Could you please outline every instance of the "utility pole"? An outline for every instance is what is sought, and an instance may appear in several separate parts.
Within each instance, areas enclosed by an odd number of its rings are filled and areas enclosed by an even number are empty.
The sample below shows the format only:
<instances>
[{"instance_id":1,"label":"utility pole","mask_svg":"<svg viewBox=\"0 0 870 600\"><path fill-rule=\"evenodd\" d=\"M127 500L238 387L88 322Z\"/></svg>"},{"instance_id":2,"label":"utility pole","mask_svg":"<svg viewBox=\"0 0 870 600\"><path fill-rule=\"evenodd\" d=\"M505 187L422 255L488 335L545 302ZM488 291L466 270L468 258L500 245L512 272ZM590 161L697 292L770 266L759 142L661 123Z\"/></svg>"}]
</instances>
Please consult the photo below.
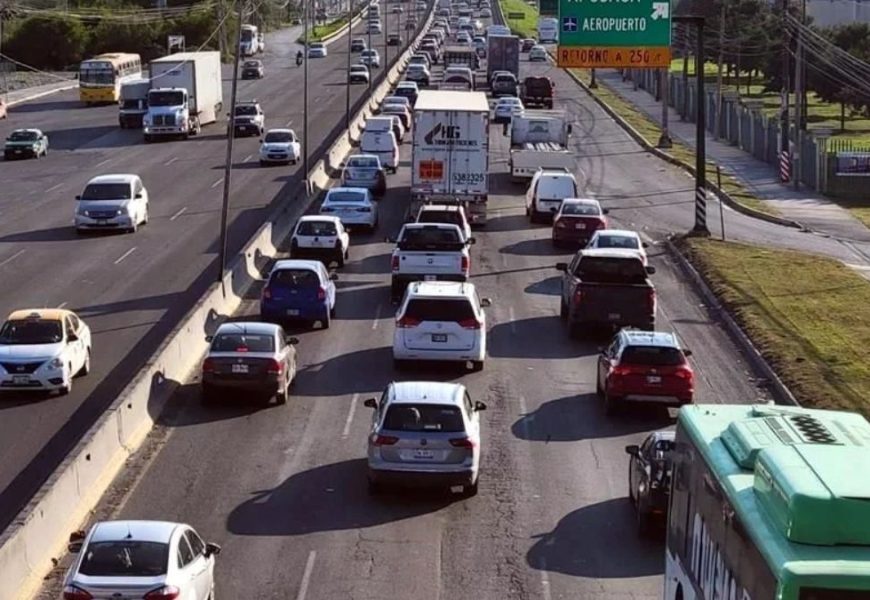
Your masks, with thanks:
<instances>
[{"instance_id":1,"label":"utility pole","mask_svg":"<svg viewBox=\"0 0 870 600\"><path fill-rule=\"evenodd\" d=\"M366 30L368 39L367 48L369 50L373 49L372 38L372 32L371 21L367 20ZM369 92L371 92L374 76L374 67L370 64L368 65L369 71L369 79L368 84ZM368 8L367 11L368 14Z\"/></svg>"},{"instance_id":2,"label":"utility pole","mask_svg":"<svg viewBox=\"0 0 870 600\"><path fill-rule=\"evenodd\" d=\"M802 113L803 109L803 96L805 83L803 77L804 73L803 66L804 59L803 54L803 32L798 30L796 37L797 48L795 64L795 105L794 109L795 115L795 148L793 164L793 169L794 173L792 179L794 189L799 189L801 176L803 169L802 142L803 136L802 126L804 117Z\"/></svg>"},{"instance_id":3,"label":"utility pole","mask_svg":"<svg viewBox=\"0 0 870 600\"><path fill-rule=\"evenodd\" d=\"M597 81L596 78L596 69L592 67L591 71L590 86L589 84L590 89L597 89L598 87Z\"/></svg>"},{"instance_id":4,"label":"utility pole","mask_svg":"<svg viewBox=\"0 0 870 600\"><path fill-rule=\"evenodd\" d=\"M234 119L237 96L239 65L241 51L240 47L242 34L242 23L244 18L245 0L238 0L238 19L235 46L233 73L231 92L230 111L227 126L227 142L224 173L219 255L220 253L218 280L223 284L227 260L227 245L229 198L231 183L233 146L234 138ZM226 289L222 289L223 293L226 296Z\"/></svg>"},{"instance_id":5,"label":"utility pole","mask_svg":"<svg viewBox=\"0 0 870 600\"><path fill-rule=\"evenodd\" d=\"M782 63L782 79L780 125L781 132L780 139L780 181L786 183L790 180L789 115L789 94L790 90L789 71L789 54L790 38L787 25L788 9L788 0L782 0L782 20L783 42L781 59Z\"/></svg>"},{"instance_id":6,"label":"utility pole","mask_svg":"<svg viewBox=\"0 0 870 600\"><path fill-rule=\"evenodd\" d=\"M669 135L669 66L660 70L660 81L662 108L662 132L656 146L661 149L668 149L672 147L672 141Z\"/></svg>"},{"instance_id":7,"label":"utility pole","mask_svg":"<svg viewBox=\"0 0 870 600\"><path fill-rule=\"evenodd\" d=\"M348 0L347 17L347 26L348 30L347 35L347 74L346 97L346 129L350 135L350 117L351 95L350 71L351 63L352 33L352 18L353 14L352 7L353 0ZM371 78L371 73L368 77Z\"/></svg>"},{"instance_id":8,"label":"utility pole","mask_svg":"<svg viewBox=\"0 0 870 600\"><path fill-rule=\"evenodd\" d=\"M309 146L308 142L309 134L308 105L309 95L308 82L309 60L309 3L313 0L303 0L303 20L304 42L304 55L303 110L303 174L307 196L311 193L309 177Z\"/></svg>"},{"instance_id":9,"label":"utility pole","mask_svg":"<svg viewBox=\"0 0 870 600\"><path fill-rule=\"evenodd\" d=\"M719 19L719 40L718 57L717 80L717 94L715 124L714 130L716 140L721 139L722 107L723 101L723 73L724 51L726 4L722 0Z\"/></svg>"},{"instance_id":10,"label":"utility pole","mask_svg":"<svg viewBox=\"0 0 870 600\"><path fill-rule=\"evenodd\" d=\"M226 43L226 36L224 19L225 15L224 4L223 0L219 0L216 4L217 15L219 26L218 40L219 44L219 49L221 60L227 56Z\"/></svg>"},{"instance_id":11,"label":"utility pole","mask_svg":"<svg viewBox=\"0 0 870 600\"><path fill-rule=\"evenodd\" d=\"M681 120L685 120L688 116L688 64L690 53L689 27L683 27L683 60L682 69L683 91Z\"/></svg>"}]
</instances>

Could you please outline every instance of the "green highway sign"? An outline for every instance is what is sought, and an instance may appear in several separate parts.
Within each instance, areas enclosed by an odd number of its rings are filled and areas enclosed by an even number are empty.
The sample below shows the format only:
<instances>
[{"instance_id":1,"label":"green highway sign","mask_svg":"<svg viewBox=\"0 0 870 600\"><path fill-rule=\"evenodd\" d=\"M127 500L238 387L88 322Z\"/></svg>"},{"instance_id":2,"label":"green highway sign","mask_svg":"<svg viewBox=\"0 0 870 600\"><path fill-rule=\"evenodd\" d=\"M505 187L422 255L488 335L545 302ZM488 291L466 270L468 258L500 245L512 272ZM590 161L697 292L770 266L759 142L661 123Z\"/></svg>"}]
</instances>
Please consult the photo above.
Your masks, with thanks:
<instances>
[{"instance_id":1,"label":"green highway sign","mask_svg":"<svg viewBox=\"0 0 870 600\"><path fill-rule=\"evenodd\" d=\"M508 12L507 17L510 20L515 20L513 19L519 20L523 19L525 15L523 12Z\"/></svg>"},{"instance_id":2,"label":"green highway sign","mask_svg":"<svg viewBox=\"0 0 870 600\"><path fill-rule=\"evenodd\" d=\"M560 0L559 5L560 33L559 42L560 46L591 47L659 47L670 46L671 36L670 2L655 0Z\"/></svg>"}]
</instances>

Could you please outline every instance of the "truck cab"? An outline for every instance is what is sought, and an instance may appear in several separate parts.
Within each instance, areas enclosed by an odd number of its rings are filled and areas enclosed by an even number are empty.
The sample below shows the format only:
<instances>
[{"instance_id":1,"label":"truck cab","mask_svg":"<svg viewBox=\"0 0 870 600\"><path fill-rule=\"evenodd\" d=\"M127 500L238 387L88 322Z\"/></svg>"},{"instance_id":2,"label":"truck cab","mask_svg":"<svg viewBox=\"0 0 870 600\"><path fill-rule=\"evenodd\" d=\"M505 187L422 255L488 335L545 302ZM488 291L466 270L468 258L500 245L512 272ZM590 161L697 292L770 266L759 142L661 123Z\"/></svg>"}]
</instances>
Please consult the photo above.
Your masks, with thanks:
<instances>
[{"instance_id":1,"label":"truck cab","mask_svg":"<svg viewBox=\"0 0 870 600\"><path fill-rule=\"evenodd\" d=\"M199 133L199 119L190 115L188 91L182 88L157 88L149 90L147 98L147 111L143 119L144 135L145 142L151 142L156 136L173 135L179 135L186 139L189 135Z\"/></svg>"},{"instance_id":2,"label":"truck cab","mask_svg":"<svg viewBox=\"0 0 870 600\"><path fill-rule=\"evenodd\" d=\"M121 128L141 128L143 125L143 117L148 111L148 94L150 87L150 81L147 79L141 79L125 82L121 85L120 94L119 123Z\"/></svg>"}]
</instances>

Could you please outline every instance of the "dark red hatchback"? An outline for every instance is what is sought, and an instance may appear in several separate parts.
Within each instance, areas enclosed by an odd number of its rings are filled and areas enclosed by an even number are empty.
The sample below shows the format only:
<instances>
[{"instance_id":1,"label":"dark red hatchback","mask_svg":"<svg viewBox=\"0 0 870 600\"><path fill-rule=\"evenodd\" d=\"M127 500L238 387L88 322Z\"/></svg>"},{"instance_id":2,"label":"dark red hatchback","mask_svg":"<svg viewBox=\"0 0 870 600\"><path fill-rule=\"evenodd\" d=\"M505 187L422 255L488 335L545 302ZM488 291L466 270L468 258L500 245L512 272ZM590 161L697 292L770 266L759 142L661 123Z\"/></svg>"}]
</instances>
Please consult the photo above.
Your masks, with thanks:
<instances>
[{"instance_id":1,"label":"dark red hatchback","mask_svg":"<svg viewBox=\"0 0 870 600\"><path fill-rule=\"evenodd\" d=\"M554 214L552 233L552 242L555 247L586 245L597 229L607 229L607 219L605 215L610 211L602 209L598 201L594 199L564 199L561 204L559 210Z\"/></svg>"}]
</instances>

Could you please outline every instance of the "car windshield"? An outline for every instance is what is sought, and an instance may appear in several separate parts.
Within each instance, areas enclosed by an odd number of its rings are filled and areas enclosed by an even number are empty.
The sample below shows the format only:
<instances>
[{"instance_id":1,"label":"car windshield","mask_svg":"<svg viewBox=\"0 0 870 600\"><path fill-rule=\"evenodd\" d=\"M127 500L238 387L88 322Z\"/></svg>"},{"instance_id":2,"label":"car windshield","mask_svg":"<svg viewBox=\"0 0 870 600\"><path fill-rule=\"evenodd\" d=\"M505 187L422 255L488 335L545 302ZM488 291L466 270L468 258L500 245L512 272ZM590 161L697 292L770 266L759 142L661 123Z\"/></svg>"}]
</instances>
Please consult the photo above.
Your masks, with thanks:
<instances>
[{"instance_id":1,"label":"car windshield","mask_svg":"<svg viewBox=\"0 0 870 600\"><path fill-rule=\"evenodd\" d=\"M623 350L620 362L624 364L644 365L653 366L675 366L684 364L684 360L682 352L678 349L673 347L657 346L650 346L630 345Z\"/></svg>"},{"instance_id":2,"label":"car windshield","mask_svg":"<svg viewBox=\"0 0 870 600\"><path fill-rule=\"evenodd\" d=\"M274 352L274 337L266 334L238 333L234 332L232 333L221 333L216 336L212 344L211 352Z\"/></svg>"},{"instance_id":3,"label":"car windshield","mask_svg":"<svg viewBox=\"0 0 870 600\"><path fill-rule=\"evenodd\" d=\"M52 344L61 342L63 338L63 331L62 322L55 320L27 319L23 320L6 321L0 331L0 344L9 345Z\"/></svg>"},{"instance_id":4,"label":"car windshield","mask_svg":"<svg viewBox=\"0 0 870 600\"><path fill-rule=\"evenodd\" d=\"M11 141L36 141L39 136L35 131L15 131L7 138Z\"/></svg>"},{"instance_id":5,"label":"car windshield","mask_svg":"<svg viewBox=\"0 0 870 600\"><path fill-rule=\"evenodd\" d=\"M238 105L235 109L235 114L243 116L253 116L257 114L256 106L252 105Z\"/></svg>"},{"instance_id":6,"label":"car windshield","mask_svg":"<svg viewBox=\"0 0 870 600\"><path fill-rule=\"evenodd\" d=\"M244 63L244 67L249 68L257 68L261 65L259 61L247 61Z\"/></svg>"},{"instance_id":7,"label":"car windshield","mask_svg":"<svg viewBox=\"0 0 870 600\"><path fill-rule=\"evenodd\" d=\"M184 93L179 91L162 91L158 92L152 91L148 93L148 104L153 107L166 106L178 106L183 103Z\"/></svg>"},{"instance_id":8,"label":"car windshield","mask_svg":"<svg viewBox=\"0 0 870 600\"><path fill-rule=\"evenodd\" d=\"M321 50L325 48L323 44L319 43L312 43L310 47L313 50Z\"/></svg>"},{"instance_id":9,"label":"car windshield","mask_svg":"<svg viewBox=\"0 0 870 600\"><path fill-rule=\"evenodd\" d=\"M421 227L406 228L401 239L398 243L400 250L426 250L430 249L457 250L461 249L463 245L458 229L442 227L431 227L425 226Z\"/></svg>"},{"instance_id":10,"label":"car windshield","mask_svg":"<svg viewBox=\"0 0 870 600\"><path fill-rule=\"evenodd\" d=\"M328 221L302 221L299 225L296 231L297 235L306 236L333 236L337 235L337 230L334 222Z\"/></svg>"},{"instance_id":11,"label":"car windshield","mask_svg":"<svg viewBox=\"0 0 870 600\"><path fill-rule=\"evenodd\" d=\"M596 247L601 248L612 248L635 249L639 249L638 239L632 236L616 235L599 235L596 243Z\"/></svg>"},{"instance_id":12,"label":"car windshield","mask_svg":"<svg viewBox=\"0 0 870 600\"><path fill-rule=\"evenodd\" d=\"M326 201L328 203L365 203L365 195L359 192L351 191L331 191L328 195Z\"/></svg>"},{"instance_id":13,"label":"car windshield","mask_svg":"<svg viewBox=\"0 0 870 600\"><path fill-rule=\"evenodd\" d=\"M351 66L351 72L356 72L367 73L368 69L363 65L355 65Z\"/></svg>"},{"instance_id":14,"label":"car windshield","mask_svg":"<svg viewBox=\"0 0 870 600\"><path fill-rule=\"evenodd\" d=\"M648 278L641 260L634 258L620 258L585 256L579 262L576 273L580 279L589 282L612 283L642 283Z\"/></svg>"},{"instance_id":15,"label":"car windshield","mask_svg":"<svg viewBox=\"0 0 870 600\"><path fill-rule=\"evenodd\" d=\"M119 200L130 199L132 196L131 185L124 183L100 183L98 184L88 184L81 195L81 200Z\"/></svg>"},{"instance_id":16,"label":"car windshield","mask_svg":"<svg viewBox=\"0 0 870 600\"><path fill-rule=\"evenodd\" d=\"M591 204L571 203L563 203L561 210L561 214L566 215L591 216L600 216L601 212L599 207Z\"/></svg>"},{"instance_id":17,"label":"car windshield","mask_svg":"<svg viewBox=\"0 0 870 600\"><path fill-rule=\"evenodd\" d=\"M268 284L286 287L319 287L321 282L316 272L309 269L298 269L289 268L285 269L281 269L273 273Z\"/></svg>"},{"instance_id":18,"label":"car windshield","mask_svg":"<svg viewBox=\"0 0 870 600\"><path fill-rule=\"evenodd\" d=\"M267 133L264 139L264 143L288 143L293 141L293 137L292 133L288 132L277 131L267 132Z\"/></svg>"},{"instance_id":19,"label":"car windshield","mask_svg":"<svg viewBox=\"0 0 870 600\"><path fill-rule=\"evenodd\" d=\"M169 545L165 543L127 540L95 542L89 544L83 556L78 570L81 575L96 577L154 577L166 574L169 554Z\"/></svg>"},{"instance_id":20,"label":"car windshield","mask_svg":"<svg viewBox=\"0 0 870 600\"><path fill-rule=\"evenodd\" d=\"M377 157L354 157L348 160L347 167L352 168L372 169L376 169L380 167L379 160Z\"/></svg>"},{"instance_id":21,"label":"car windshield","mask_svg":"<svg viewBox=\"0 0 870 600\"><path fill-rule=\"evenodd\" d=\"M449 406L426 404L407 404L403 403L390 406L387 412L384 422L384 428L388 430L412 432L464 432L465 428L460 410L454 406Z\"/></svg>"}]
</instances>

